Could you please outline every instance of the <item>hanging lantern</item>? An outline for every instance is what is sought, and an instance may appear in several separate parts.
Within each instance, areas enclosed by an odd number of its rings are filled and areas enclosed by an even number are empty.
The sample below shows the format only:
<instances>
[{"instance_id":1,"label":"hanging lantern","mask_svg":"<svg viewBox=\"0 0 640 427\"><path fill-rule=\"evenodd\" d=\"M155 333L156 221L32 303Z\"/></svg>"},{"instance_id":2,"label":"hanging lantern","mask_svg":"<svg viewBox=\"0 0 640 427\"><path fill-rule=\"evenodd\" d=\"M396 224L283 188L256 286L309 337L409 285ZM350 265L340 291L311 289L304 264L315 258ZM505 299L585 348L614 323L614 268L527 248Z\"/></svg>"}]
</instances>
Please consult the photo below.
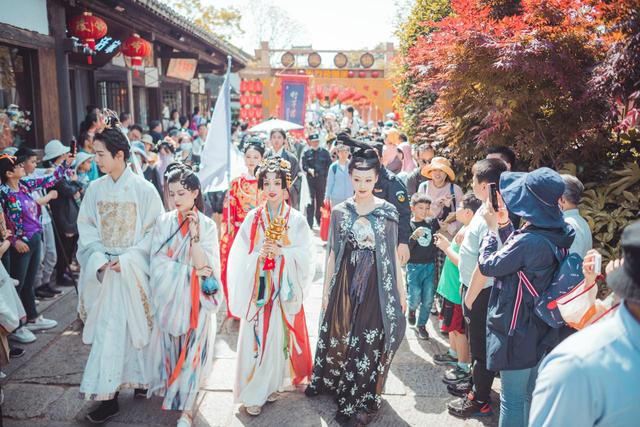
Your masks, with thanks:
<instances>
[{"instance_id":1,"label":"hanging lantern","mask_svg":"<svg viewBox=\"0 0 640 427\"><path fill-rule=\"evenodd\" d=\"M152 50L150 43L139 36L138 34L134 33L133 35L126 39L122 45L121 51L125 56L130 58L132 67L137 67L142 66L144 58L150 55ZM138 70L134 70L134 76L139 76Z\"/></svg>"},{"instance_id":2,"label":"hanging lantern","mask_svg":"<svg viewBox=\"0 0 640 427\"><path fill-rule=\"evenodd\" d=\"M366 76L366 72L364 71L360 71L358 74L360 78L365 78Z\"/></svg>"},{"instance_id":3,"label":"hanging lantern","mask_svg":"<svg viewBox=\"0 0 640 427\"><path fill-rule=\"evenodd\" d=\"M373 93L374 96L378 96L379 92L376 90L374 90Z\"/></svg>"},{"instance_id":4,"label":"hanging lantern","mask_svg":"<svg viewBox=\"0 0 640 427\"><path fill-rule=\"evenodd\" d=\"M378 78L380 76L380 72L378 71L373 71L371 74L372 77L374 78Z\"/></svg>"},{"instance_id":5,"label":"hanging lantern","mask_svg":"<svg viewBox=\"0 0 640 427\"><path fill-rule=\"evenodd\" d=\"M240 83L240 92L246 92L247 90L247 82L246 80L242 80Z\"/></svg>"},{"instance_id":6,"label":"hanging lantern","mask_svg":"<svg viewBox=\"0 0 640 427\"><path fill-rule=\"evenodd\" d=\"M255 111L255 115L256 119L261 119L262 117L263 111L262 113L262 108L256 108Z\"/></svg>"},{"instance_id":7,"label":"hanging lantern","mask_svg":"<svg viewBox=\"0 0 640 427\"><path fill-rule=\"evenodd\" d=\"M262 104L263 99L262 95L255 95L254 99L255 103L254 105L261 106Z\"/></svg>"},{"instance_id":8,"label":"hanging lantern","mask_svg":"<svg viewBox=\"0 0 640 427\"><path fill-rule=\"evenodd\" d=\"M261 93L263 89L263 84L261 80L256 80L254 83L254 88L255 92L257 92Z\"/></svg>"},{"instance_id":9,"label":"hanging lantern","mask_svg":"<svg viewBox=\"0 0 640 427\"><path fill-rule=\"evenodd\" d=\"M251 106L253 106L255 102L255 96L253 95L248 95L247 98L247 104Z\"/></svg>"},{"instance_id":10,"label":"hanging lantern","mask_svg":"<svg viewBox=\"0 0 640 427\"><path fill-rule=\"evenodd\" d=\"M348 74L347 74L349 78L353 78L355 76L355 72L350 70L349 72L348 70Z\"/></svg>"},{"instance_id":11,"label":"hanging lantern","mask_svg":"<svg viewBox=\"0 0 640 427\"><path fill-rule=\"evenodd\" d=\"M320 85L316 85L315 89L315 93L316 99L321 100L323 99L323 87Z\"/></svg>"},{"instance_id":12,"label":"hanging lantern","mask_svg":"<svg viewBox=\"0 0 640 427\"><path fill-rule=\"evenodd\" d=\"M95 50L96 41L107 34L107 25L105 21L99 17L93 16L91 12L85 12L81 15L79 15L72 18L69 23L69 29L71 34L79 39L82 43L87 45L91 50ZM90 54L87 58L88 64L92 64L92 57Z\"/></svg>"},{"instance_id":13,"label":"hanging lantern","mask_svg":"<svg viewBox=\"0 0 640 427\"><path fill-rule=\"evenodd\" d=\"M247 100L247 96L245 95L241 95L239 99L240 100L240 104L243 106L247 104L248 103Z\"/></svg>"}]
</instances>

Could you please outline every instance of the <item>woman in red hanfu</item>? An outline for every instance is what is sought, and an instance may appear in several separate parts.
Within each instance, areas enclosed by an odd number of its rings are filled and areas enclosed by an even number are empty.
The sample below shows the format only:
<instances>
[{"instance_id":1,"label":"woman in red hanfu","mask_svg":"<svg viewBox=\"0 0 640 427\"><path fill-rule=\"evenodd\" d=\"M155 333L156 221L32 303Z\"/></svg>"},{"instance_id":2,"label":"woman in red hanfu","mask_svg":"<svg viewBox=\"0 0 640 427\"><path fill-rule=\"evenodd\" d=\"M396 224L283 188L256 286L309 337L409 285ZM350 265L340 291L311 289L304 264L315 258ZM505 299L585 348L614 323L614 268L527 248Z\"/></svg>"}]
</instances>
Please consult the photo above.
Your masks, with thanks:
<instances>
[{"instance_id":1,"label":"woman in red hanfu","mask_svg":"<svg viewBox=\"0 0 640 427\"><path fill-rule=\"evenodd\" d=\"M250 415L260 415L263 404L276 400L278 390L286 390L305 381L311 373L312 362L304 311L302 302L312 281L315 264L309 261L309 250L313 247L311 231L304 216L285 202L285 197L291 181L289 162L278 157L266 159L257 171L258 185L267 200L248 214L239 230L229 256L228 275L229 283L234 284L229 289L229 305L231 312L241 320L237 349L237 365L234 392L235 401L242 404Z\"/></svg>"},{"instance_id":2,"label":"woman in red hanfu","mask_svg":"<svg viewBox=\"0 0 640 427\"><path fill-rule=\"evenodd\" d=\"M221 267L221 278L223 285L224 295L227 302L227 317L232 317L228 308L227 260L234 240L242 223L249 212L258 206L261 197L258 188L258 182L254 175L256 168L262 162L265 150L264 144L257 138L249 141L244 150L244 157L248 173L233 180L224 203L223 216L221 227L220 251Z\"/></svg>"}]
</instances>

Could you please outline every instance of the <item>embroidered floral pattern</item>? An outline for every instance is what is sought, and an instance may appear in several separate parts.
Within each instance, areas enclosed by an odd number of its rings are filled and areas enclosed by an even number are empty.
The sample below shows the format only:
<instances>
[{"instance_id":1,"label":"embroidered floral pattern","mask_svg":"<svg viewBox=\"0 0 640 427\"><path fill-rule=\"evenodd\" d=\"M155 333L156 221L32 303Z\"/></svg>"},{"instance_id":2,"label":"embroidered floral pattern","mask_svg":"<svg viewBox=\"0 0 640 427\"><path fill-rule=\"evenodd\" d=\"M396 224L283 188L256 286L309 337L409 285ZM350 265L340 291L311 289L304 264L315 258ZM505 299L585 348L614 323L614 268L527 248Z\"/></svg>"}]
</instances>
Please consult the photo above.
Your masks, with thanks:
<instances>
[{"instance_id":1,"label":"embroidered floral pattern","mask_svg":"<svg viewBox=\"0 0 640 427\"><path fill-rule=\"evenodd\" d=\"M405 327L396 286L395 244L397 244L397 212L393 206L387 203L365 216L357 215L353 201L348 201L333 210L331 248L336 256L335 271L330 281L329 305L321 324L314 371L309 388L313 391L335 394L339 412L350 417L360 411L374 411L379 408L381 401L380 391ZM350 297L348 285L352 280L355 268L350 261L354 250L366 248L374 252L374 270L364 300L357 300ZM339 294L343 298L350 298L349 309L353 311L346 330L338 329L332 326L343 322L334 318L331 307ZM366 307L367 313L378 311L380 316L359 317L358 304L369 304L373 298L376 303Z\"/></svg>"}]
</instances>

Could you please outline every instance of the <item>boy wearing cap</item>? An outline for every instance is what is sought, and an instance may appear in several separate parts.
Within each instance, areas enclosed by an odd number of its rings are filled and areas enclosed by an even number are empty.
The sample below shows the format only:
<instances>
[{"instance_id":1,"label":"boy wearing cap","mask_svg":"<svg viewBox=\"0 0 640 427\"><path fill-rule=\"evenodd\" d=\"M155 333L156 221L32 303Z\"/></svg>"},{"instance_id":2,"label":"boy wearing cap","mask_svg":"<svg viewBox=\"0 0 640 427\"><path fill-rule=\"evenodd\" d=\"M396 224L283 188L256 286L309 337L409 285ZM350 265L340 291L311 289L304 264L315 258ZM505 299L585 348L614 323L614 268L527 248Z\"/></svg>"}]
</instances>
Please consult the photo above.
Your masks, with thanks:
<instances>
[{"instance_id":1,"label":"boy wearing cap","mask_svg":"<svg viewBox=\"0 0 640 427\"><path fill-rule=\"evenodd\" d=\"M612 261L606 266L607 284L622 301L615 309L591 325L568 338L555 348L541 363L532 400L528 425L535 427L562 425L591 426L601 425L634 426L638 425L638 403L640 396L639 380L640 372L640 221L635 221L624 230L621 241L625 258ZM592 283L597 279L592 266L585 261L585 279Z\"/></svg>"}]
</instances>

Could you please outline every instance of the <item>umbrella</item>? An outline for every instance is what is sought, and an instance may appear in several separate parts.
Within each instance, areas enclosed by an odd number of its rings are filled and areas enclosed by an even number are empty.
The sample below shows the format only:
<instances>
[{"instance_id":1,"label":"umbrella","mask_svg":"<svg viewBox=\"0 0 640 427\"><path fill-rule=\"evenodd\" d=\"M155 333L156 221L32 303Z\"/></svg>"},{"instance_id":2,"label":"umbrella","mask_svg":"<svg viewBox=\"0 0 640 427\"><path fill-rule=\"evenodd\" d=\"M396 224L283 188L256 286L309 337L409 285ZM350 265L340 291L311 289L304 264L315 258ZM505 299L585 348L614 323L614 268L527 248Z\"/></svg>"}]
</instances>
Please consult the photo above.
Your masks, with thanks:
<instances>
[{"instance_id":1,"label":"umbrella","mask_svg":"<svg viewBox=\"0 0 640 427\"><path fill-rule=\"evenodd\" d=\"M303 129L303 126L299 125L295 123L283 120L277 119L270 119L248 129L249 132L270 132L274 129L280 128L286 131Z\"/></svg>"}]
</instances>

